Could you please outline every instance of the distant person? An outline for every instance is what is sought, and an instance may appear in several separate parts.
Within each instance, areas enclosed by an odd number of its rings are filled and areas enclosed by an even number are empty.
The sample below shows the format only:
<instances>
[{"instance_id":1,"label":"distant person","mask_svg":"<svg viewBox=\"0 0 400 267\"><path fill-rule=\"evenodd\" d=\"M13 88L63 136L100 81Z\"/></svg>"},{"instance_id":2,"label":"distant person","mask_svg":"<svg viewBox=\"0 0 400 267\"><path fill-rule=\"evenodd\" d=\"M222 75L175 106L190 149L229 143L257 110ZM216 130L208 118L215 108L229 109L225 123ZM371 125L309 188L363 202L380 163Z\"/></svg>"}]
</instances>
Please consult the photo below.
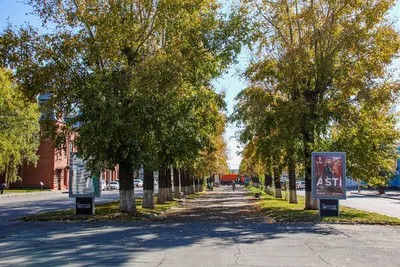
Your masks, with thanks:
<instances>
[{"instance_id":1,"label":"distant person","mask_svg":"<svg viewBox=\"0 0 400 267\"><path fill-rule=\"evenodd\" d=\"M207 185L209 191L213 191L213 187L209 181Z\"/></svg>"},{"instance_id":2,"label":"distant person","mask_svg":"<svg viewBox=\"0 0 400 267\"><path fill-rule=\"evenodd\" d=\"M4 181L3 181L0 186L0 191L1 193L0 194L3 194L5 189L6 189L7 186L6 185Z\"/></svg>"},{"instance_id":3,"label":"distant person","mask_svg":"<svg viewBox=\"0 0 400 267\"><path fill-rule=\"evenodd\" d=\"M234 179L233 181L232 179L231 185L232 183L232 190L235 191L236 184Z\"/></svg>"}]
</instances>

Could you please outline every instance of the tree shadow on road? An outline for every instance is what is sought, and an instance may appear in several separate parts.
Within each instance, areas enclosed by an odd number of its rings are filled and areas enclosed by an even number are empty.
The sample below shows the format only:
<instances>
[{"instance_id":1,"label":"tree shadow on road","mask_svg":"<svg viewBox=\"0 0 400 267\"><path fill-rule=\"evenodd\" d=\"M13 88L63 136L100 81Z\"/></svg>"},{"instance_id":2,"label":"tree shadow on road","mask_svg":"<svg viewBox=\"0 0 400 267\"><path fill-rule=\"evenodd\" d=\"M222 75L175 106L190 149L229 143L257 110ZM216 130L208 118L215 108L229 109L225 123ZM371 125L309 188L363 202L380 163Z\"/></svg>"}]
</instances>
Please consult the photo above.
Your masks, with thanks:
<instances>
[{"instance_id":1,"label":"tree shadow on road","mask_svg":"<svg viewBox=\"0 0 400 267\"><path fill-rule=\"evenodd\" d=\"M8 265L28 264L37 265L63 265L74 263L83 266L111 266L118 266L133 262L160 262L164 256L166 249L173 249L185 247L196 244L201 245L204 240L213 240L212 246L224 246L238 244L252 244L266 240L278 239L288 234L310 234L310 236L327 235L335 235L339 233L335 230L317 225L282 225L247 223L240 222L232 223L152 223L84 222L79 223L25 223L8 227L1 243L3 254L2 263ZM149 251L153 252L151 258L145 256Z\"/></svg>"}]
</instances>

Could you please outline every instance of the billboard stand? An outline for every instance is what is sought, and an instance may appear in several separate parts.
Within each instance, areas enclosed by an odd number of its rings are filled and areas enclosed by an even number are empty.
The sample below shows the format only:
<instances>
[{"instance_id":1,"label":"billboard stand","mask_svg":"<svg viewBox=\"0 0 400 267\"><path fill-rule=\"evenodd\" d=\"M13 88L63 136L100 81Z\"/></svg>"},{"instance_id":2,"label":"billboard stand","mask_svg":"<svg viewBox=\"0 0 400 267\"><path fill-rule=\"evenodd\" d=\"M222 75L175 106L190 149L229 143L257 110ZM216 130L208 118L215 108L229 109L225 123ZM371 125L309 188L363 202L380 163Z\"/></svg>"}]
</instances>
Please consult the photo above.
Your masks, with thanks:
<instances>
[{"instance_id":1,"label":"billboard stand","mask_svg":"<svg viewBox=\"0 0 400 267\"><path fill-rule=\"evenodd\" d=\"M339 206L339 200L337 199L320 199L318 200L319 204L319 216L322 217L339 217L340 213Z\"/></svg>"},{"instance_id":2,"label":"billboard stand","mask_svg":"<svg viewBox=\"0 0 400 267\"><path fill-rule=\"evenodd\" d=\"M69 181L69 197L75 198L75 215L94 215L95 209L95 197L101 197L101 184L100 177L96 175L87 169L86 163L83 159L79 158L77 152L70 152Z\"/></svg>"},{"instance_id":3,"label":"billboard stand","mask_svg":"<svg viewBox=\"0 0 400 267\"><path fill-rule=\"evenodd\" d=\"M340 216L339 205L339 199L346 199L346 153L342 152L312 152L312 196L314 199L318 199L319 204L319 217L335 216Z\"/></svg>"},{"instance_id":4,"label":"billboard stand","mask_svg":"<svg viewBox=\"0 0 400 267\"><path fill-rule=\"evenodd\" d=\"M95 198L93 197L76 197L75 200L75 215L94 215L95 213Z\"/></svg>"}]
</instances>

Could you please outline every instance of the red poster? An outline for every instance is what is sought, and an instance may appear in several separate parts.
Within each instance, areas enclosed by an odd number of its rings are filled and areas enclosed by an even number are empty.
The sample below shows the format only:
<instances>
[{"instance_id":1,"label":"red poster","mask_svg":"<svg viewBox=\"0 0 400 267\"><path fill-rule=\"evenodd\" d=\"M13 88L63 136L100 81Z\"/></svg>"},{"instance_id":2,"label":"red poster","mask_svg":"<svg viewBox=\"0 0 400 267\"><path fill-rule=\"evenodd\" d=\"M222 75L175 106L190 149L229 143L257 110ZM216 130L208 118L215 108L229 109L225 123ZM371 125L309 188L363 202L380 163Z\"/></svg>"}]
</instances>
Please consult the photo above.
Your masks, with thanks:
<instances>
[{"instance_id":1,"label":"red poster","mask_svg":"<svg viewBox=\"0 0 400 267\"><path fill-rule=\"evenodd\" d=\"M341 197L345 197L344 176L343 174L344 170L343 161L345 158L340 155L328 155L321 153L315 153L313 156L313 183L314 194L313 194L315 198L324 197L330 197L334 198Z\"/></svg>"}]
</instances>

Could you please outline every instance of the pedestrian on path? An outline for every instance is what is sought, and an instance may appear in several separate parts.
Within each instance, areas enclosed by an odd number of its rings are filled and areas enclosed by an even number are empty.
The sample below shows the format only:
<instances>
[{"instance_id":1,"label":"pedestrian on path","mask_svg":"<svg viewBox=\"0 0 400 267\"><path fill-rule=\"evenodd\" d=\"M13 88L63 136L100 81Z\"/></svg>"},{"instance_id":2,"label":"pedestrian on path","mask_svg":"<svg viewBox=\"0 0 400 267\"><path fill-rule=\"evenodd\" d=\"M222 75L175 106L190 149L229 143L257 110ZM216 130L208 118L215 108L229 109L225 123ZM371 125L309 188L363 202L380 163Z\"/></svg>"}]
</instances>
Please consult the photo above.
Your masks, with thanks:
<instances>
[{"instance_id":1,"label":"pedestrian on path","mask_svg":"<svg viewBox=\"0 0 400 267\"><path fill-rule=\"evenodd\" d=\"M235 191L236 184L234 180L232 180L232 190Z\"/></svg>"},{"instance_id":2,"label":"pedestrian on path","mask_svg":"<svg viewBox=\"0 0 400 267\"><path fill-rule=\"evenodd\" d=\"M4 194L3 193L6 188L6 185L4 181L3 181L0 186L0 194Z\"/></svg>"},{"instance_id":3,"label":"pedestrian on path","mask_svg":"<svg viewBox=\"0 0 400 267\"><path fill-rule=\"evenodd\" d=\"M213 191L213 187L209 181L207 185L209 191Z\"/></svg>"}]
</instances>

